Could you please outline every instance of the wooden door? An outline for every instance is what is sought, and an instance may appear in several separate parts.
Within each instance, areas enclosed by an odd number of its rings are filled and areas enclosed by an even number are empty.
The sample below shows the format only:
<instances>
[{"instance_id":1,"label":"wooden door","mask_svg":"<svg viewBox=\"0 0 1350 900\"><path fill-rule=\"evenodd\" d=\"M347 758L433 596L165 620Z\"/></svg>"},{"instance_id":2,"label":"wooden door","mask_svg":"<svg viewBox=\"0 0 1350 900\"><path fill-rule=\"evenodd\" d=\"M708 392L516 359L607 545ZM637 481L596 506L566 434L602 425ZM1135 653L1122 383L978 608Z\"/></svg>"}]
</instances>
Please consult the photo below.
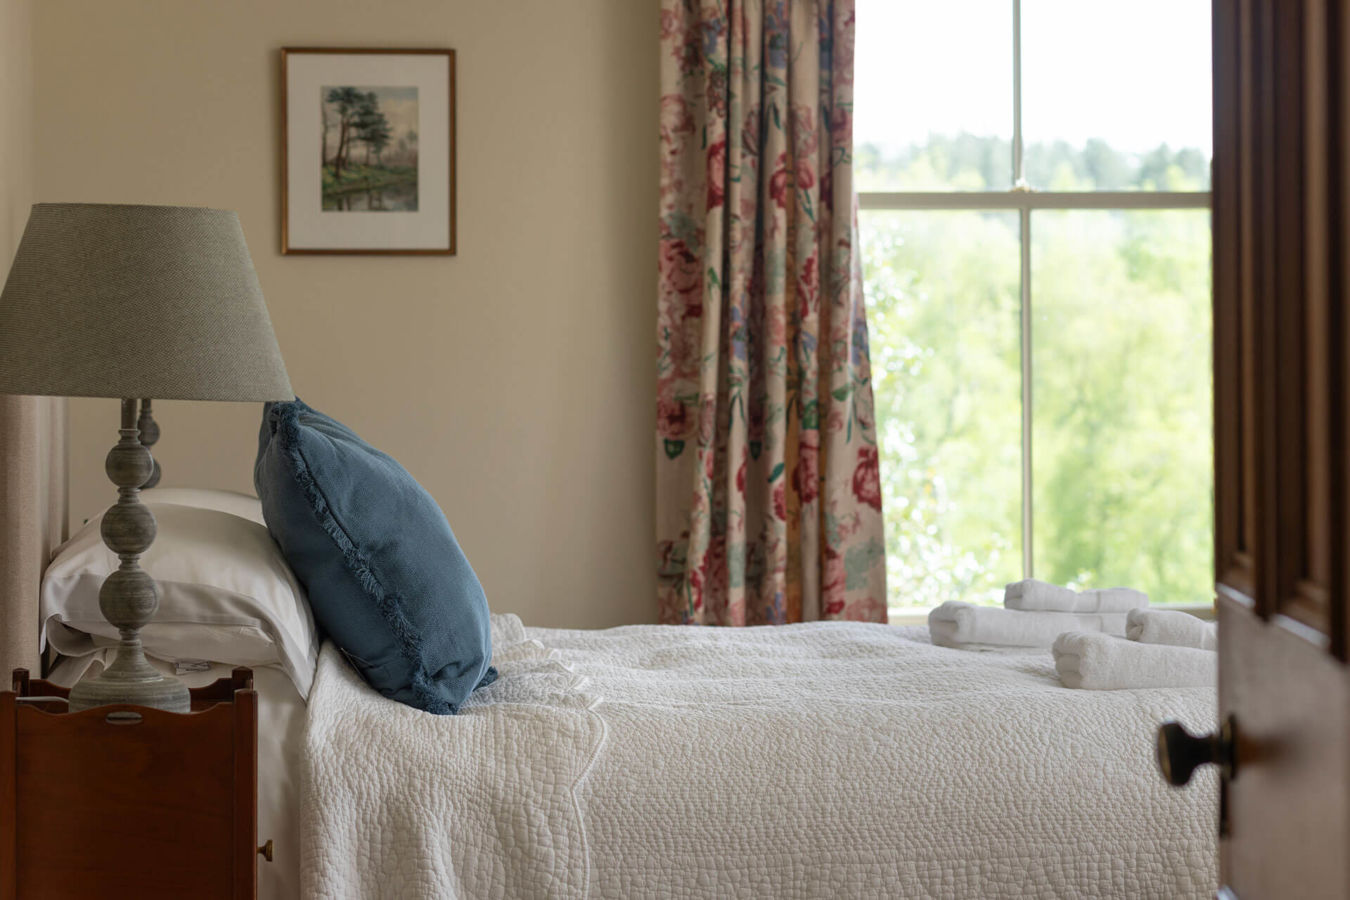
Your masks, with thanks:
<instances>
[{"instance_id":1,"label":"wooden door","mask_svg":"<svg viewBox=\"0 0 1350 900\"><path fill-rule=\"evenodd\" d=\"M1242 899L1350 897L1350 676L1348 670L1347 576L1350 572L1347 418L1347 287L1350 283L1350 156L1347 152L1350 0L1214 0L1214 165L1213 170L1216 561L1220 631L1220 718L1233 723L1233 773L1222 781L1221 878L1227 895Z\"/></svg>"}]
</instances>

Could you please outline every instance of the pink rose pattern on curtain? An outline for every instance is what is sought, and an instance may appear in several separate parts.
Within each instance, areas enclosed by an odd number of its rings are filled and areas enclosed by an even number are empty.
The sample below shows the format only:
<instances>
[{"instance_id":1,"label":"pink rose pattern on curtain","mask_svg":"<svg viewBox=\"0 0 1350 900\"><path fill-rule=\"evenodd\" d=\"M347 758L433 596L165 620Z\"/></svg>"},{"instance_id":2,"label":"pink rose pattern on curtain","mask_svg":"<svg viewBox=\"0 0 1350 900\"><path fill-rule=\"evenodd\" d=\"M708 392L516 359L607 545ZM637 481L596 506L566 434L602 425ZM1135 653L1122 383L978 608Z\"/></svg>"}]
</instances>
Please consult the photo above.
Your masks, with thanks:
<instances>
[{"instance_id":1,"label":"pink rose pattern on curtain","mask_svg":"<svg viewBox=\"0 0 1350 900\"><path fill-rule=\"evenodd\" d=\"M879 472L852 174L853 0L663 0L661 14L659 345L657 426L659 603L662 622L747 625L830 619L886 621L885 574Z\"/></svg>"}]
</instances>

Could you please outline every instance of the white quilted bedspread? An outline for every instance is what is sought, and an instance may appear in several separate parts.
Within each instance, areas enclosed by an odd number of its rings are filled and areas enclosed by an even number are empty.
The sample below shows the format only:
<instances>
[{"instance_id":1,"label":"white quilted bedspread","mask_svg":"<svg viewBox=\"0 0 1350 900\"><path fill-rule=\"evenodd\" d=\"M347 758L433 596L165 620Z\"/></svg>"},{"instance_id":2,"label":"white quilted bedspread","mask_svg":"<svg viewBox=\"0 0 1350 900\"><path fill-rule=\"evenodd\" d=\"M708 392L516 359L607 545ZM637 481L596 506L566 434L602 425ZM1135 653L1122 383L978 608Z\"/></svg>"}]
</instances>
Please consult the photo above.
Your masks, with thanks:
<instances>
[{"instance_id":1,"label":"white quilted bedspread","mask_svg":"<svg viewBox=\"0 0 1350 900\"><path fill-rule=\"evenodd\" d=\"M502 675L454 717L433 717L382 698L365 686L330 645L324 649L311 701L302 787L303 877L307 897L849 898L1209 897L1216 883L1216 786L1212 773L1201 773L1185 791L1167 788L1151 762L1155 725L1174 717L1196 731L1214 722L1213 691L1194 689L1093 692L1061 688L1048 653L978 653L931 647L925 629L839 623L734 630L635 626L604 631L523 630L515 617L494 617L494 661Z\"/></svg>"}]
</instances>

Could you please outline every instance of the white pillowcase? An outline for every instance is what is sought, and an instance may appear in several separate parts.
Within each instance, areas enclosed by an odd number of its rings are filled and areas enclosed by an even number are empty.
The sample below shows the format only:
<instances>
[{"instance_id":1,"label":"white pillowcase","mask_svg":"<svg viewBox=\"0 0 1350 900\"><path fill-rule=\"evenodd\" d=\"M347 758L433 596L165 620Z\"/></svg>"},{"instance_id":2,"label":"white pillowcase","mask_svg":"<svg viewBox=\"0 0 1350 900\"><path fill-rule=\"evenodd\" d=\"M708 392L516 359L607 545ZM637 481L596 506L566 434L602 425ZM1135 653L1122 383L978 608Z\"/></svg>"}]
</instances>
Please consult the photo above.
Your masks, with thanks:
<instances>
[{"instance_id":1,"label":"white pillowcase","mask_svg":"<svg viewBox=\"0 0 1350 900\"><path fill-rule=\"evenodd\" d=\"M146 653L168 661L201 660L247 666L278 665L290 676L302 697L309 697L320 643L306 596L264 524L258 499L229 491L156 488L141 495L157 519L158 535L141 562L160 587L160 609L140 633ZM41 593L42 639L64 655L80 656L117 642L118 630L103 618L97 596L104 579L119 563L100 537L101 515L91 520L60 549L44 576Z\"/></svg>"},{"instance_id":2,"label":"white pillowcase","mask_svg":"<svg viewBox=\"0 0 1350 900\"><path fill-rule=\"evenodd\" d=\"M148 504L166 503L225 512L265 525L260 500L251 494L225 490L190 488L157 488L141 492L141 500Z\"/></svg>"}]
</instances>

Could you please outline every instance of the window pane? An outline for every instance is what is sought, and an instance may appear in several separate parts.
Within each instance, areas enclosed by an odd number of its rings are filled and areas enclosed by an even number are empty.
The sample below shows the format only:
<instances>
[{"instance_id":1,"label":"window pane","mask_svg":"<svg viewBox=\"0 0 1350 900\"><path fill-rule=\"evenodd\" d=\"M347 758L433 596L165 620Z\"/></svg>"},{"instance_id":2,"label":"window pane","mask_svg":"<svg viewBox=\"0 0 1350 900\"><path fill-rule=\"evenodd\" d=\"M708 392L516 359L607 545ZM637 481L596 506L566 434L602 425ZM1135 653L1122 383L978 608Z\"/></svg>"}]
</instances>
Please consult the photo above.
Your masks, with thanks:
<instances>
[{"instance_id":1,"label":"window pane","mask_svg":"<svg viewBox=\"0 0 1350 900\"><path fill-rule=\"evenodd\" d=\"M1020 485L1019 235L1016 214L973 212L863 212L861 226L885 512L889 597L891 607L931 607L949 599L998 603L1005 583L1021 578Z\"/></svg>"},{"instance_id":2,"label":"window pane","mask_svg":"<svg viewBox=\"0 0 1350 900\"><path fill-rule=\"evenodd\" d=\"M1079 586L1133 586L1149 593L1154 603L1209 603L1213 600L1210 247L1207 210L1110 212L1035 212L1032 218L1034 572L1038 579Z\"/></svg>"},{"instance_id":3,"label":"window pane","mask_svg":"<svg viewBox=\"0 0 1350 900\"><path fill-rule=\"evenodd\" d=\"M859 190L1003 190L1011 187L1012 77L1012 7L1008 0L858 0L856 7L855 85L854 104L855 183Z\"/></svg>"},{"instance_id":4,"label":"window pane","mask_svg":"<svg viewBox=\"0 0 1350 900\"><path fill-rule=\"evenodd\" d=\"M1209 0L1136 0L1127 4L1058 0L1023 0L1023 104L1027 178L1032 187L1051 190L1135 189L1152 190L1208 190L1211 150L1211 47Z\"/></svg>"}]
</instances>

